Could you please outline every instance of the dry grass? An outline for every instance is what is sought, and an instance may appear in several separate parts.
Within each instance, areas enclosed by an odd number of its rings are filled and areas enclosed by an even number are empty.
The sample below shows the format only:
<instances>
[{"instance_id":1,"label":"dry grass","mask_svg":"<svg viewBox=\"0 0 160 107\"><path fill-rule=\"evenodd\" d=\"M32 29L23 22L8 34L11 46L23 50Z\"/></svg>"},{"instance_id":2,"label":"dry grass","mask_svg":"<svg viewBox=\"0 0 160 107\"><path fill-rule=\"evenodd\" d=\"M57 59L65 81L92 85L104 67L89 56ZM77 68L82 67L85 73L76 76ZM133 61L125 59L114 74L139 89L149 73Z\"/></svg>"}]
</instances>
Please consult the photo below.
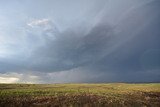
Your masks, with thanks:
<instances>
[{"instance_id":1,"label":"dry grass","mask_svg":"<svg viewBox=\"0 0 160 107\"><path fill-rule=\"evenodd\" d=\"M0 84L0 107L160 107L160 84L130 84L118 83L114 83L112 84Z\"/></svg>"}]
</instances>

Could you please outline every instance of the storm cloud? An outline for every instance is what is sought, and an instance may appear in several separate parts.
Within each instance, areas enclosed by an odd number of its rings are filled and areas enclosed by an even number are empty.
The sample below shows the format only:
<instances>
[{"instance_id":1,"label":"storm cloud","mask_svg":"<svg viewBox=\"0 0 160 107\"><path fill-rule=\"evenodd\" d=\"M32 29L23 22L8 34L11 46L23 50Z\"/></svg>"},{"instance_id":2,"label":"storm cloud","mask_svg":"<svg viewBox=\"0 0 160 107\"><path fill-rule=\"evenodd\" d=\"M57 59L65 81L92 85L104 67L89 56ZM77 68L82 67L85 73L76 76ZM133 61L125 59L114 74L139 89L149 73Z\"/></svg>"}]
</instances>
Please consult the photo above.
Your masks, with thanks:
<instances>
[{"instance_id":1,"label":"storm cloud","mask_svg":"<svg viewBox=\"0 0 160 107\"><path fill-rule=\"evenodd\" d=\"M80 0L75 1L71 0L67 1L63 0L58 1L50 0L40 0L30 1L32 0L24 1L14 0L12 1L0 1L0 21L1 19L0 28L0 83L8 80L7 82L47 83L85 82L159 82L160 72L160 16L160 0L155 0L112 0Z\"/></svg>"}]
</instances>

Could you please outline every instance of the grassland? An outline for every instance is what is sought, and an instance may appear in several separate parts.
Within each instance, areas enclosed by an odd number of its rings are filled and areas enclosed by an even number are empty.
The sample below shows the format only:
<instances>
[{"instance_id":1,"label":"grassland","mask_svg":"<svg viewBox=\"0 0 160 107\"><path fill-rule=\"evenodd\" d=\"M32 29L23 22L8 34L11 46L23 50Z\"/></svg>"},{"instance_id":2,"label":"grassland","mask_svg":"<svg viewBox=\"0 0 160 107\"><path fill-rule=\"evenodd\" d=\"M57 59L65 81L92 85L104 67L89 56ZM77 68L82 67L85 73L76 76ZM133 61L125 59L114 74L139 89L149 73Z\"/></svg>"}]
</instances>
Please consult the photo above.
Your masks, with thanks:
<instances>
[{"instance_id":1,"label":"grassland","mask_svg":"<svg viewBox=\"0 0 160 107\"><path fill-rule=\"evenodd\" d=\"M160 83L140 84L135 84L115 83L111 83L106 84L0 84L0 107L160 107Z\"/></svg>"}]
</instances>

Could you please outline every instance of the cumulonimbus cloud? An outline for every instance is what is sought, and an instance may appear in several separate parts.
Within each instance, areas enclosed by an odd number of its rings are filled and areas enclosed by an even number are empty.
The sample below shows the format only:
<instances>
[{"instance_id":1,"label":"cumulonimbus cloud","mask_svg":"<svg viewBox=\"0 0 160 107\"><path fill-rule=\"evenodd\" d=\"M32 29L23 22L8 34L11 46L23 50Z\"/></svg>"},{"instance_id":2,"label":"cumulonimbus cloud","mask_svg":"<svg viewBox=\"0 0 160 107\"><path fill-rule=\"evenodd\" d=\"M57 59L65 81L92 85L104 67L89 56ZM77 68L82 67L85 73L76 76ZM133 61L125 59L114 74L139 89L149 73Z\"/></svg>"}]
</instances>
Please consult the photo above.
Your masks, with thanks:
<instances>
[{"instance_id":1,"label":"cumulonimbus cloud","mask_svg":"<svg viewBox=\"0 0 160 107\"><path fill-rule=\"evenodd\" d=\"M56 75L64 77L68 74L65 72L76 73L80 74L81 69L84 75L88 73L93 73L92 75L89 80L85 78L87 82L88 81L97 81L93 78L102 79L99 81L133 81L137 80L144 81L159 81L158 77L160 74L156 71L160 70L159 66L160 62L154 59L159 59L159 48L160 38L159 36L160 32L158 28L160 27L159 19L160 17L160 12L158 11L160 3L159 1L153 0L152 2L142 3L142 5L133 4L131 7L126 7L125 9L130 9L125 11L115 10L124 15L115 16L116 13L114 9L113 13L108 13L107 7L103 8L102 13L97 15L93 20L88 20L88 23L81 23L77 26L72 26L61 32L51 19L45 18L41 19L37 19L27 22L24 30L25 34L25 44L22 45L21 50L22 50L23 46L25 50L19 54L23 56L16 56L5 58L0 58L0 72L8 72L12 71L17 72L30 71L50 74L54 77ZM150 68L144 67L146 65L145 61L153 60L151 64L149 62ZM106 77L101 75L99 77L95 77L93 74L97 74L101 74L106 75ZM137 78L128 78L126 77L132 75L137 76ZM81 75L81 79L73 79L73 81L81 81L83 77ZM113 24L111 17L111 15L114 20L117 19L116 23ZM63 81L60 77L54 81ZM146 59L146 54L152 59ZM88 29L81 29L80 25ZM153 79L148 79L150 74ZM109 78L108 74L114 78ZM156 54L158 56L151 57ZM111 3L113 6L114 2Z\"/></svg>"}]
</instances>

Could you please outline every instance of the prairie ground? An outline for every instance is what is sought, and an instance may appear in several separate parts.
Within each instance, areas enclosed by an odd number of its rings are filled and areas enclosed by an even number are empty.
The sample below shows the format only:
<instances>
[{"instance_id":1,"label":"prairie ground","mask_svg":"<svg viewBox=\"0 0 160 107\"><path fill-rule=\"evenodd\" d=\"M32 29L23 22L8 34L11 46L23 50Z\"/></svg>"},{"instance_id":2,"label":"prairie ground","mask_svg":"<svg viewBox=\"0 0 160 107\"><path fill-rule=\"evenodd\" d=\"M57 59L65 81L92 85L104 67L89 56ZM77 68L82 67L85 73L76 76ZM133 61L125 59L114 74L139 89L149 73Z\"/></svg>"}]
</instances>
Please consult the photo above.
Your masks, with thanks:
<instances>
[{"instance_id":1,"label":"prairie ground","mask_svg":"<svg viewBox=\"0 0 160 107\"><path fill-rule=\"evenodd\" d=\"M160 83L153 83L137 84L115 83L103 83L99 84L0 84L0 107L160 107Z\"/></svg>"}]
</instances>

